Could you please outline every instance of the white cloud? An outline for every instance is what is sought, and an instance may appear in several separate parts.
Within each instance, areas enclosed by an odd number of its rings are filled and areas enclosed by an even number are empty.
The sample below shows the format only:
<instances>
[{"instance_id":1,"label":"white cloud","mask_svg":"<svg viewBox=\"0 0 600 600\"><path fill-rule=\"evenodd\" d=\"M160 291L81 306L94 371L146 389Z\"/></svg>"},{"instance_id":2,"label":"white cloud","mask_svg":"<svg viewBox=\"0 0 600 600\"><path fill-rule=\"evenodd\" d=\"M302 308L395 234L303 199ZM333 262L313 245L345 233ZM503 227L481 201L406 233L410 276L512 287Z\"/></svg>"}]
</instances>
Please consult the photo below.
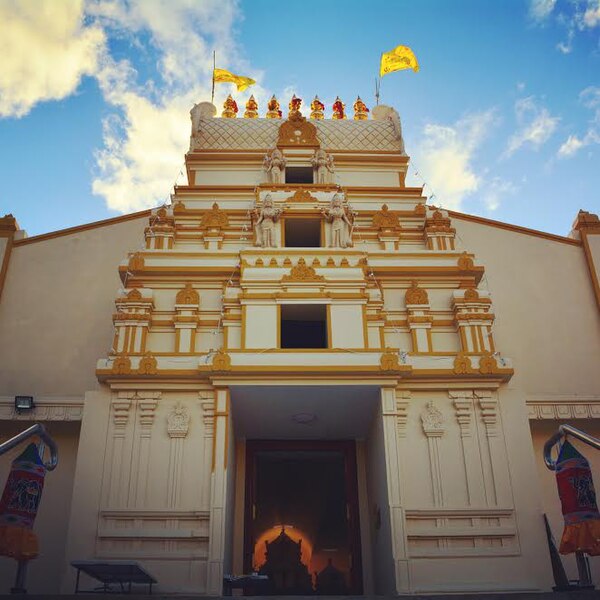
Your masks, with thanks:
<instances>
[{"instance_id":1,"label":"white cloud","mask_svg":"<svg viewBox=\"0 0 600 600\"><path fill-rule=\"evenodd\" d=\"M233 37L234 25L240 17L235 0L179 0L173 3L162 0L136 0L127 3L121 0L90 0L89 13L112 35L123 36L137 44L142 36L150 36L151 50L157 54L158 80L138 83L138 75L133 65L124 60L116 61L107 56L98 74L99 83L105 98L114 108L114 112L104 121L104 147L97 152L97 174L93 181L93 192L105 198L110 208L123 212L146 208L162 202L171 190L174 178L180 167L189 142L190 126L189 110L197 101L210 98L213 46L219 49L218 64L257 79L262 75L250 69L239 56ZM252 92L263 107L266 103L268 93L258 84L242 94L235 94L241 110ZM215 104L219 106L231 89L229 85L217 86Z\"/></svg>"},{"instance_id":2,"label":"white cloud","mask_svg":"<svg viewBox=\"0 0 600 600\"><path fill-rule=\"evenodd\" d=\"M548 109L537 104L534 97L530 96L516 101L515 106L515 110L519 127L515 133L510 137L505 151L504 156L510 156L521 147L525 145L529 145L538 150L553 134L557 126L560 119L550 113Z\"/></svg>"},{"instance_id":3,"label":"white cloud","mask_svg":"<svg viewBox=\"0 0 600 600\"><path fill-rule=\"evenodd\" d=\"M579 138L575 135L570 135L567 139L560 147L558 151L559 157L569 157L574 155L580 149L585 145L583 140Z\"/></svg>"},{"instance_id":4,"label":"white cloud","mask_svg":"<svg viewBox=\"0 0 600 600\"><path fill-rule=\"evenodd\" d=\"M534 21L539 22L543 21L548 18L554 9L556 4L556 0L530 0L529 7L529 15Z\"/></svg>"},{"instance_id":5,"label":"white cloud","mask_svg":"<svg viewBox=\"0 0 600 600\"><path fill-rule=\"evenodd\" d=\"M95 74L98 66L98 58L104 47L105 37L103 30L96 25L85 25L83 21L83 0L37 0L33 2L13 0L0 1L0 22L2 26L0 43L0 117L23 117L40 101L62 99L73 93L77 88L83 76Z\"/></svg>"},{"instance_id":6,"label":"white cloud","mask_svg":"<svg viewBox=\"0 0 600 600\"><path fill-rule=\"evenodd\" d=\"M482 176L476 173L473 163L476 154L495 120L495 114L493 110L468 115L451 125L442 125L435 123L426 124L422 133L422 141L414 153L423 177L437 194L432 203L440 204L446 208L460 210L463 199L478 190L482 182Z\"/></svg>"},{"instance_id":7,"label":"white cloud","mask_svg":"<svg viewBox=\"0 0 600 600\"><path fill-rule=\"evenodd\" d=\"M600 87L589 86L582 91L579 96L580 101L584 106L592 111L592 116L588 123L588 127L585 133L581 136L574 134L569 135L566 141L560 147L557 154L559 158L570 158L577 154L582 148L595 144L600 144Z\"/></svg>"},{"instance_id":8,"label":"white cloud","mask_svg":"<svg viewBox=\"0 0 600 600\"><path fill-rule=\"evenodd\" d=\"M600 0L590 0L587 7L583 13L582 22L584 27L593 28L600 25Z\"/></svg>"},{"instance_id":9,"label":"white cloud","mask_svg":"<svg viewBox=\"0 0 600 600\"><path fill-rule=\"evenodd\" d=\"M491 180L486 182L482 187L482 199L486 207L490 211L494 211L498 209L506 196L512 195L518 191L518 187L511 182L494 176Z\"/></svg>"}]
</instances>

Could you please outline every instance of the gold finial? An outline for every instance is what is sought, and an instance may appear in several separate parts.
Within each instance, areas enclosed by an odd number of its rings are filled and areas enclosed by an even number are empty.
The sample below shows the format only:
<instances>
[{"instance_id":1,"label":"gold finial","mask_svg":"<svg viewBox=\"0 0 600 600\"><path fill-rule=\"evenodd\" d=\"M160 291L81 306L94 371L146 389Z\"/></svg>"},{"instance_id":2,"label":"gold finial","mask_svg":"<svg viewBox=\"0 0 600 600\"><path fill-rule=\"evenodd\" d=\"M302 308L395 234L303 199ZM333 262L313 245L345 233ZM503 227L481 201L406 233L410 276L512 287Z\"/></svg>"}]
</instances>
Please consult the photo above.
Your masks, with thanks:
<instances>
[{"instance_id":1,"label":"gold finial","mask_svg":"<svg viewBox=\"0 0 600 600\"><path fill-rule=\"evenodd\" d=\"M236 118L238 112L238 108L237 104L230 93L223 104L224 111L223 109L222 116L224 118Z\"/></svg>"},{"instance_id":2,"label":"gold finial","mask_svg":"<svg viewBox=\"0 0 600 600\"><path fill-rule=\"evenodd\" d=\"M246 104L246 109L244 114L244 118L258 118L258 105L253 95L251 95Z\"/></svg>"},{"instance_id":3,"label":"gold finial","mask_svg":"<svg viewBox=\"0 0 600 600\"><path fill-rule=\"evenodd\" d=\"M367 107L358 95L356 100L353 106L354 112L354 120L367 120L368 118L369 109Z\"/></svg>"},{"instance_id":4,"label":"gold finial","mask_svg":"<svg viewBox=\"0 0 600 600\"><path fill-rule=\"evenodd\" d=\"M344 111L346 105L340 100L338 95L333 105L333 110L332 119L347 119Z\"/></svg>"},{"instance_id":5,"label":"gold finial","mask_svg":"<svg viewBox=\"0 0 600 600\"><path fill-rule=\"evenodd\" d=\"M282 118L282 112L280 109L280 104L276 98L274 94L267 105L268 110L266 114L266 118L274 119L275 118Z\"/></svg>"},{"instance_id":6,"label":"gold finial","mask_svg":"<svg viewBox=\"0 0 600 600\"><path fill-rule=\"evenodd\" d=\"M310 106L311 110L310 118L319 120L324 118L324 110L325 106L319 99L317 95L316 95L312 102Z\"/></svg>"},{"instance_id":7,"label":"gold finial","mask_svg":"<svg viewBox=\"0 0 600 600\"><path fill-rule=\"evenodd\" d=\"M289 115L296 114L300 114L300 110L302 102L301 98L296 97L296 95L294 94L289 104Z\"/></svg>"}]
</instances>

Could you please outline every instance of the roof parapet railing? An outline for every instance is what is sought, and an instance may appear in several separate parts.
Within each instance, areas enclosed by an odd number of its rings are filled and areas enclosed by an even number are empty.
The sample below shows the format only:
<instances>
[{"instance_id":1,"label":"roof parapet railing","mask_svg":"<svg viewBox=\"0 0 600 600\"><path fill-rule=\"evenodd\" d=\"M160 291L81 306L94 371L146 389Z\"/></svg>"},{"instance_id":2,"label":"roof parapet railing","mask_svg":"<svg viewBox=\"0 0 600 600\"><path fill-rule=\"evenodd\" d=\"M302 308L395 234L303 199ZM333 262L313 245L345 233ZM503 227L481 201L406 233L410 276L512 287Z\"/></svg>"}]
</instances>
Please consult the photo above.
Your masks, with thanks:
<instances>
[{"instance_id":1,"label":"roof parapet railing","mask_svg":"<svg viewBox=\"0 0 600 600\"><path fill-rule=\"evenodd\" d=\"M49 471L54 470L58 463L58 448L56 443L42 424L37 423L6 441L0 444L0 455L4 454L24 441L34 436L38 436L44 444L48 446L50 452L50 456L49 460L44 462L45 468ZM39 450L40 456L43 461L43 457L45 448L42 444Z\"/></svg>"}]
</instances>

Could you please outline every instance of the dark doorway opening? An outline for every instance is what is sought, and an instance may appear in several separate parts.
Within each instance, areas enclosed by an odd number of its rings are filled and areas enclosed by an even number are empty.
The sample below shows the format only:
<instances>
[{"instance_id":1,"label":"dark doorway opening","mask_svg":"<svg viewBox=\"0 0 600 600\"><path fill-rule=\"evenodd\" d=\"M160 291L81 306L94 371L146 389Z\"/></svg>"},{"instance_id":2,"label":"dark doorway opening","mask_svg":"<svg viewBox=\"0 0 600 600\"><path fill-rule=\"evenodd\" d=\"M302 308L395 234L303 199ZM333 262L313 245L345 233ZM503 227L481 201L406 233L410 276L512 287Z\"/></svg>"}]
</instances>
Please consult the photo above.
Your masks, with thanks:
<instances>
[{"instance_id":1,"label":"dark doorway opening","mask_svg":"<svg viewBox=\"0 0 600 600\"><path fill-rule=\"evenodd\" d=\"M314 182L313 167L286 167L285 172L285 183L292 184L311 184Z\"/></svg>"},{"instance_id":2,"label":"dark doorway opening","mask_svg":"<svg viewBox=\"0 0 600 600\"><path fill-rule=\"evenodd\" d=\"M328 349L327 307L323 304L281 304L280 345L281 349Z\"/></svg>"},{"instance_id":3,"label":"dark doorway opening","mask_svg":"<svg viewBox=\"0 0 600 600\"><path fill-rule=\"evenodd\" d=\"M321 219L309 218L286 218L284 222L284 231L285 247L322 247Z\"/></svg>"},{"instance_id":4,"label":"dark doorway opening","mask_svg":"<svg viewBox=\"0 0 600 600\"><path fill-rule=\"evenodd\" d=\"M362 582L355 453L354 442L290 441L247 441L246 482L245 572L256 571L269 577L264 593L280 595L307 595L315 593L325 595L362 594Z\"/></svg>"}]
</instances>

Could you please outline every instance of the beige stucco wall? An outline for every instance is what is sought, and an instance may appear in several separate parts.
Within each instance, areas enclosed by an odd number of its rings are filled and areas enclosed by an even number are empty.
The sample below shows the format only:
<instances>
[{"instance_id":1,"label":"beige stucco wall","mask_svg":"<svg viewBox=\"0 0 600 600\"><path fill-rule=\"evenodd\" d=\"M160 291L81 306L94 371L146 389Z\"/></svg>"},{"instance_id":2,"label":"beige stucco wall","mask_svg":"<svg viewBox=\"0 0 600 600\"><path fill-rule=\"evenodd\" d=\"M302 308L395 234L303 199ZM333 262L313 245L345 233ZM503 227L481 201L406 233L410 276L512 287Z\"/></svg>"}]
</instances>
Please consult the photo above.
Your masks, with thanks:
<instances>
[{"instance_id":1,"label":"beige stucco wall","mask_svg":"<svg viewBox=\"0 0 600 600\"><path fill-rule=\"evenodd\" d=\"M480 287L489 289L496 317L494 327L496 348L513 360L515 374L508 385L529 394L596 394L600 388L600 314L597 308L587 264L582 248L533 236L457 219L452 220L461 244L475 254L477 262L485 266L485 275Z\"/></svg>"},{"instance_id":2,"label":"beige stucco wall","mask_svg":"<svg viewBox=\"0 0 600 600\"><path fill-rule=\"evenodd\" d=\"M543 446L545 442L556 430L560 422L554 421L531 421L531 428L534 454L544 513L548 516L553 535L558 547L562 535L564 523L557 491L555 476L554 472L547 469L543 462ZM576 440L569 438L570 442L574 444L586 457L590 463L595 482L596 491L600 485L600 453ZM568 423L600 439L600 423L596 420L583 420L575 419ZM563 563L570 579L577 579L578 577L574 555L567 555L562 557ZM600 557L590 557L590 563L592 571L592 579L597 585L600 581Z\"/></svg>"},{"instance_id":3,"label":"beige stucco wall","mask_svg":"<svg viewBox=\"0 0 600 600\"><path fill-rule=\"evenodd\" d=\"M81 395L98 386L94 372L97 359L106 355L112 341L114 300L121 285L117 270L118 264L132 251L139 249L143 241L143 230L148 218L141 218L77 232L73 234L13 247L4 289L0 302L0 345L3 349L0 364L0 394L57 395Z\"/></svg>"},{"instance_id":4,"label":"beige stucco wall","mask_svg":"<svg viewBox=\"0 0 600 600\"><path fill-rule=\"evenodd\" d=\"M58 593L64 562L68 522L69 518L80 427L78 422L52 422L45 425L57 443L59 452L59 464L55 470L47 473L40 506L34 529L40 543L40 555L28 565L27 589L29 593ZM13 584L16 571L16 561L5 557L0 557L0 594L8 593ZM13 459L21 453L27 445L21 445L0 458L0 484L3 489ZM0 440L4 441L28 427L32 423L0 421Z\"/></svg>"}]
</instances>

